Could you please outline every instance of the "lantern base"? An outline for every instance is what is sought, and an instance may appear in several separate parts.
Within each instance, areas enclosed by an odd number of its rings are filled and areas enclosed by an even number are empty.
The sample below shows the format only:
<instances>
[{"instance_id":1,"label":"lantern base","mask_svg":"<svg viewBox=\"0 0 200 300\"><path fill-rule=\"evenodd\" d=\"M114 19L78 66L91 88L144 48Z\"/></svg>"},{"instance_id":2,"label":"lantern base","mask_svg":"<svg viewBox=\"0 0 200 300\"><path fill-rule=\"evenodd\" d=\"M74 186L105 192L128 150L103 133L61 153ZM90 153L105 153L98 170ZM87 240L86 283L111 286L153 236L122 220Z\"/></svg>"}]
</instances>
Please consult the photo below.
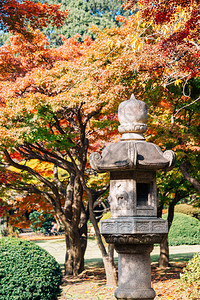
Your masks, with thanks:
<instances>
[{"instance_id":1,"label":"lantern base","mask_svg":"<svg viewBox=\"0 0 200 300\"><path fill-rule=\"evenodd\" d=\"M118 258L118 269L119 279L118 288L115 292L115 296L117 299L138 300L153 300L155 297L155 292L151 286L151 273L150 254L153 249L153 244L140 244L124 245L116 244L115 248L119 255Z\"/></svg>"},{"instance_id":2,"label":"lantern base","mask_svg":"<svg viewBox=\"0 0 200 300\"><path fill-rule=\"evenodd\" d=\"M152 300L154 299L156 295L154 290L153 289L141 290L134 291L125 289L127 290L119 289L119 288L115 291L115 295L116 299L125 300Z\"/></svg>"}]
</instances>

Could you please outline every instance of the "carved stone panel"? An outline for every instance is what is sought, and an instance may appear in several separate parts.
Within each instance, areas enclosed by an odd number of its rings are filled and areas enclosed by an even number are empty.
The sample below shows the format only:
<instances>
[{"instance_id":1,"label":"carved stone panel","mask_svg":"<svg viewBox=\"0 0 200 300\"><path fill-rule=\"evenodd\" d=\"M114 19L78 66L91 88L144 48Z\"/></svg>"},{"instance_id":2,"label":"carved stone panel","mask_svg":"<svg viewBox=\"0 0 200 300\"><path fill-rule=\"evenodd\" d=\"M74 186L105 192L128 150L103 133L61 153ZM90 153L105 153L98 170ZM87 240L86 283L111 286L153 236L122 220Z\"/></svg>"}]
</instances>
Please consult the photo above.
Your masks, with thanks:
<instances>
[{"instance_id":1,"label":"carved stone panel","mask_svg":"<svg viewBox=\"0 0 200 300\"><path fill-rule=\"evenodd\" d=\"M168 229L168 225L166 221L162 220L158 221L158 220L154 222L153 220L152 225L152 232L156 232L158 233L162 232L160 233L167 231Z\"/></svg>"},{"instance_id":2,"label":"carved stone panel","mask_svg":"<svg viewBox=\"0 0 200 300\"><path fill-rule=\"evenodd\" d=\"M110 183L110 193L109 197L111 209L111 216L113 217L126 216L132 216L135 214L136 208L136 184L135 180L131 179L122 179L120 180L111 180Z\"/></svg>"},{"instance_id":3,"label":"carved stone panel","mask_svg":"<svg viewBox=\"0 0 200 300\"><path fill-rule=\"evenodd\" d=\"M105 221L107 222L101 222L101 231L105 233L105 234L108 233L116 233L118 231L117 228L117 223L113 222Z\"/></svg>"},{"instance_id":4,"label":"carved stone panel","mask_svg":"<svg viewBox=\"0 0 200 300\"><path fill-rule=\"evenodd\" d=\"M133 230L133 222L118 222L118 233L123 233L132 232Z\"/></svg>"},{"instance_id":5,"label":"carved stone panel","mask_svg":"<svg viewBox=\"0 0 200 300\"><path fill-rule=\"evenodd\" d=\"M136 224L136 232L146 233L150 232L150 222L148 221L137 221Z\"/></svg>"},{"instance_id":6,"label":"carved stone panel","mask_svg":"<svg viewBox=\"0 0 200 300\"><path fill-rule=\"evenodd\" d=\"M168 222L165 220L158 218L154 217L156 218L149 217L151 218L131 217L116 217L105 220L100 221L100 230L102 234L116 234L120 235L127 234L155 234L159 233L160 234L164 234L168 232Z\"/></svg>"}]
</instances>

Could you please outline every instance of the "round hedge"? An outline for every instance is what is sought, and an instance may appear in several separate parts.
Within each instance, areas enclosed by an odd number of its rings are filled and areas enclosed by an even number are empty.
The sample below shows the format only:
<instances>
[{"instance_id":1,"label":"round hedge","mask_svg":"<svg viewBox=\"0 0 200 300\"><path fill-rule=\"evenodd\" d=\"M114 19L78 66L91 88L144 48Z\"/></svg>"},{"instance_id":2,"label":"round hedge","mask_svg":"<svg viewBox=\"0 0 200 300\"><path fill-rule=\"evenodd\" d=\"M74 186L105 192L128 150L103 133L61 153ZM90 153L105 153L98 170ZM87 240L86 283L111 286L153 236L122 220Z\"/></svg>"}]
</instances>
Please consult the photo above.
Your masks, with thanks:
<instances>
[{"instance_id":1,"label":"round hedge","mask_svg":"<svg viewBox=\"0 0 200 300\"><path fill-rule=\"evenodd\" d=\"M169 244L170 246L183 245L189 245L200 244L200 220L199 222L196 218L180 213L175 213L173 222L169 232L168 239L169 237ZM164 215L165 220L166 219L167 215Z\"/></svg>"},{"instance_id":2,"label":"round hedge","mask_svg":"<svg viewBox=\"0 0 200 300\"><path fill-rule=\"evenodd\" d=\"M15 238L2 238L0 241L0 300L55 300L60 293L60 288L62 277L60 266L52 256L46 251L33 243Z\"/></svg>"}]
</instances>

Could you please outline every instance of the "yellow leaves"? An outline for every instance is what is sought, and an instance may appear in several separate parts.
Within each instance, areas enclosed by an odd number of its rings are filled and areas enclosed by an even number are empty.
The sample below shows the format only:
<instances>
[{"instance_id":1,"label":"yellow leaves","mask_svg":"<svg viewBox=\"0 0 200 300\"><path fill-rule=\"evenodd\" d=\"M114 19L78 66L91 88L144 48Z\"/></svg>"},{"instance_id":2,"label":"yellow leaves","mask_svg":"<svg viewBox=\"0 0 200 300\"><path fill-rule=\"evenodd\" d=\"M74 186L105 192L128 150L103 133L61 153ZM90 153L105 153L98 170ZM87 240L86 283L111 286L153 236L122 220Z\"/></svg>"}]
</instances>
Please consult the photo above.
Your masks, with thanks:
<instances>
[{"instance_id":1,"label":"yellow leaves","mask_svg":"<svg viewBox=\"0 0 200 300\"><path fill-rule=\"evenodd\" d=\"M137 18L139 18L141 14L141 10L138 10L138 11L135 16Z\"/></svg>"},{"instance_id":2,"label":"yellow leaves","mask_svg":"<svg viewBox=\"0 0 200 300\"><path fill-rule=\"evenodd\" d=\"M154 27L157 32L161 29L161 25L159 24L155 24Z\"/></svg>"},{"instance_id":3,"label":"yellow leaves","mask_svg":"<svg viewBox=\"0 0 200 300\"><path fill-rule=\"evenodd\" d=\"M136 13L135 18L135 24L137 25L141 25L141 20L140 15L141 17L141 11L140 10Z\"/></svg>"},{"instance_id":4,"label":"yellow leaves","mask_svg":"<svg viewBox=\"0 0 200 300\"><path fill-rule=\"evenodd\" d=\"M108 42L107 40L107 44L109 48L109 50L112 50L113 48L114 42L111 40L109 40Z\"/></svg>"},{"instance_id":5,"label":"yellow leaves","mask_svg":"<svg viewBox=\"0 0 200 300\"><path fill-rule=\"evenodd\" d=\"M185 16L186 14L184 10L182 9L180 13L180 18L186 17Z\"/></svg>"},{"instance_id":6,"label":"yellow leaves","mask_svg":"<svg viewBox=\"0 0 200 300\"><path fill-rule=\"evenodd\" d=\"M133 52L139 51L142 50L143 46L143 42L139 36L137 35L139 34L135 34L131 40L131 45Z\"/></svg>"},{"instance_id":7,"label":"yellow leaves","mask_svg":"<svg viewBox=\"0 0 200 300\"><path fill-rule=\"evenodd\" d=\"M157 83L153 83L152 88L153 86L153 89L157 87Z\"/></svg>"},{"instance_id":8,"label":"yellow leaves","mask_svg":"<svg viewBox=\"0 0 200 300\"><path fill-rule=\"evenodd\" d=\"M53 164L51 163L41 162L37 160L31 160L27 165L34 169L37 172L42 176L44 177L48 177L52 175L53 173Z\"/></svg>"},{"instance_id":9,"label":"yellow leaves","mask_svg":"<svg viewBox=\"0 0 200 300\"><path fill-rule=\"evenodd\" d=\"M177 79L174 84L176 86L177 86L183 81L181 79Z\"/></svg>"}]
</instances>

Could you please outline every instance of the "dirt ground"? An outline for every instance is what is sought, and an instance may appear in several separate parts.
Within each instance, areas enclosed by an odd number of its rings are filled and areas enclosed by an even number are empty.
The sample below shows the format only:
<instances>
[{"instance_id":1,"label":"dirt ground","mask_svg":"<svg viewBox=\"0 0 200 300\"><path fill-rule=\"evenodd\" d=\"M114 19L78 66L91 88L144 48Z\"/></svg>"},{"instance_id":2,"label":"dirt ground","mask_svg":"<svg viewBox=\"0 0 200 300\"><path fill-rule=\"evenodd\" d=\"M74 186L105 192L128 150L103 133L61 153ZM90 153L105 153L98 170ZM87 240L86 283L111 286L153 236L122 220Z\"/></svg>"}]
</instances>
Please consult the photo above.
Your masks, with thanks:
<instances>
[{"instance_id":1,"label":"dirt ground","mask_svg":"<svg viewBox=\"0 0 200 300\"><path fill-rule=\"evenodd\" d=\"M78 277L76 278L64 277L62 288L63 290L62 296L58 299L61 300L71 299L76 300L83 299L94 300L115 300L114 293L116 287L112 286L106 286L105 275L102 267L91 267ZM185 263L173 263L170 267L165 270L161 270L156 264L152 264L152 286L156 292L156 296L155 300L184 300L184 295L179 292L178 283L179 278Z\"/></svg>"}]
</instances>

